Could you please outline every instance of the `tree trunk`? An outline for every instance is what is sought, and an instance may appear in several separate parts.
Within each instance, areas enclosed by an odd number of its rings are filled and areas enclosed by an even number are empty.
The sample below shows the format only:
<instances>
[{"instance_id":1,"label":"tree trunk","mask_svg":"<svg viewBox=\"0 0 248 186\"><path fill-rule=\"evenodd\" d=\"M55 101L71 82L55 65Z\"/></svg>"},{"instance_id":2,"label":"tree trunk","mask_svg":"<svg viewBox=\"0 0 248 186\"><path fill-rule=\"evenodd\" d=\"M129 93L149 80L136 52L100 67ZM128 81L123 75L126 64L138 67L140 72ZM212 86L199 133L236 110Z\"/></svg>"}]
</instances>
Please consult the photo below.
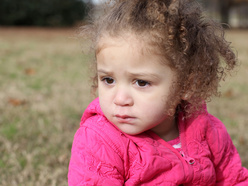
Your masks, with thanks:
<instances>
[{"instance_id":1,"label":"tree trunk","mask_svg":"<svg viewBox=\"0 0 248 186\"><path fill-rule=\"evenodd\" d=\"M220 13L221 17L221 23L227 24L225 25L223 26L225 27L229 27L227 26L229 23L229 14L231 6L231 0L219 0Z\"/></svg>"}]
</instances>

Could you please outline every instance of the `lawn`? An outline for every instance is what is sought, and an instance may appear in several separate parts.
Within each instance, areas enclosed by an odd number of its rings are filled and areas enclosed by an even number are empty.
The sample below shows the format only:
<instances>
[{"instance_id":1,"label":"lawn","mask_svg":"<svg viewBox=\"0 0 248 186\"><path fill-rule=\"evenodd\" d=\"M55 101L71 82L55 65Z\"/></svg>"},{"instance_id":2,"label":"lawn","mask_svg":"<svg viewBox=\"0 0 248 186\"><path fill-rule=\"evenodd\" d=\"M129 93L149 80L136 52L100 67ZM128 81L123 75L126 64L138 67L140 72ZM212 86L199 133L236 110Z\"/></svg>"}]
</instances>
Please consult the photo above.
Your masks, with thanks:
<instances>
[{"instance_id":1,"label":"lawn","mask_svg":"<svg viewBox=\"0 0 248 186\"><path fill-rule=\"evenodd\" d=\"M82 53L82 48L89 43L85 40L79 40L75 37L76 29L53 29L31 28L0 28L0 148L0 185L22 185L24 186L67 185L67 172L70 155L71 144L73 139L74 134L79 125L80 118L85 108L93 98L90 95L90 84L87 64L92 54L86 52ZM247 109L248 97L248 45L244 38L248 38L248 30L227 30L227 38L231 40L238 53L241 64L235 73L223 83L221 89L223 95L219 98L215 98L208 105L209 111L221 119L226 125L235 145L240 153L242 161L244 166L248 167L248 136L246 133L248 129Z\"/></svg>"}]
</instances>

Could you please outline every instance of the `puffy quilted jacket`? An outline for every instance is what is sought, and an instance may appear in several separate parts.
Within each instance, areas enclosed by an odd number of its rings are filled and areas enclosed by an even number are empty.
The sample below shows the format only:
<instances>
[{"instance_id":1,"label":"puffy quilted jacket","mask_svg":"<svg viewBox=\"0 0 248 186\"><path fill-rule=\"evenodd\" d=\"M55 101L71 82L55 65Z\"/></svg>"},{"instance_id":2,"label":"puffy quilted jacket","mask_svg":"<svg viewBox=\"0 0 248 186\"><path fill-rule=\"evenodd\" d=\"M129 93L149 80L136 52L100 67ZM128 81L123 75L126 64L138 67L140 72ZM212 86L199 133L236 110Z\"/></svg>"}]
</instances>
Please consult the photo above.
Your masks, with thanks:
<instances>
[{"instance_id":1,"label":"puffy quilted jacket","mask_svg":"<svg viewBox=\"0 0 248 186\"><path fill-rule=\"evenodd\" d=\"M84 113L78 130L75 135L71 152L71 158L69 166L68 181L69 185L104 185L108 186L125 185L129 186L136 185L164 185L168 186L173 185L198 185L202 186L221 185L248 185L248 170L242 167L240 158L237 151L232 142L230 137L221 121L209 114L201 114L197 118L184 120L181 114L179 115L178 124L183 151L179 152L166 142L154 133L150 131L134 136L123 133L106 119L101 110L98 99L95 99L88 107Z\"/></svg>"}]
</instances>

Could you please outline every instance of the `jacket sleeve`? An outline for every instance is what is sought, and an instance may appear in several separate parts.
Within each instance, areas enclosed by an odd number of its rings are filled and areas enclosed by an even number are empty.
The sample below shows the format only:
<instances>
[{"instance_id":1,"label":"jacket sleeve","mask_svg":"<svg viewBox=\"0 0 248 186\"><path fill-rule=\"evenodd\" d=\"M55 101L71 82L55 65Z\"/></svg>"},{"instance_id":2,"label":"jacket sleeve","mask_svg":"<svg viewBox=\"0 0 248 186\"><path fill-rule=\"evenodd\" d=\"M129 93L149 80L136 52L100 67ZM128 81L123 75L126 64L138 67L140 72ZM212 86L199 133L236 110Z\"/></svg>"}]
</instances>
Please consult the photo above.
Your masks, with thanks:
<instances>
[{"instance_id":1,"label":"jacket sleeve","mask_svg":"<svg viewBox=\"0 0 248 186\"><path fill-rule=\"evenodd\" d=\"M123 174L123 164L122 160L116 151L111 145L107 138L105 138L92 129L85 127L80 127L76 133L74 137L71 153L71 159L69 164L68 181L69 186L98 185L108 186L111 185L115 186L124 184Z\"/></svg>"},{"instance_id":2,"label":"jacket sleeve","mask_svg":"<svg viewBox=\"0 0 248 186\"><path fill-rule=\"evenodd\" d=\"M231 139L231 138L222 122L216 118L212 116L212 125L210 134L208 137L209 144L212 154L213 162L215 166L216 176L216 185L248 185L248 170L242 166L241 160L239 155Z\"/></svg>"}]
</instances>

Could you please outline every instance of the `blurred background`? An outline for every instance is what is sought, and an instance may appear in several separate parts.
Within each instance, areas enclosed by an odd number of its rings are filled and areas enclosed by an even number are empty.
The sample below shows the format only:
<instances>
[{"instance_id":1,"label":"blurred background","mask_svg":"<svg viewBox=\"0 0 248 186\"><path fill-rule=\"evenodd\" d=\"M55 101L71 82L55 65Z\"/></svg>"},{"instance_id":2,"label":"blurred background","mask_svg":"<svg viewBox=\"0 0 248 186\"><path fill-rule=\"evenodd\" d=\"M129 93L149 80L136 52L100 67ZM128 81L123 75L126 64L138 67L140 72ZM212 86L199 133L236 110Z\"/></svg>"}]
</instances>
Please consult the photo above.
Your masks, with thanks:
<instances>
[{"instance_id":1,"label":"blurred background","mask_svg":"<svg viewBox=\"0 0 248 186\"><path fill-rule=\"evenodd\" d=\"M67 173L71 147L74 135L79 126L79 121L84 110L93 98L90 93L90 82L88 66L94 54L86 48L91 42L85 38L77 38L79 26L85 24L89 14L93 16L101 16L102 11L101 7L104 1L94 0L0 0L0 185L38 185L67 185ZM208 104L209 111L224 122L240 154L244 166L248 168L248 127L247 110L248 95L248 0L199 0L208 16L221 23L226 30L226 38L231 44L238 56L240 65L232 76L227 76L220 89L222 93L221 97L215 98Z\"/></svg>"}]
</instances>

